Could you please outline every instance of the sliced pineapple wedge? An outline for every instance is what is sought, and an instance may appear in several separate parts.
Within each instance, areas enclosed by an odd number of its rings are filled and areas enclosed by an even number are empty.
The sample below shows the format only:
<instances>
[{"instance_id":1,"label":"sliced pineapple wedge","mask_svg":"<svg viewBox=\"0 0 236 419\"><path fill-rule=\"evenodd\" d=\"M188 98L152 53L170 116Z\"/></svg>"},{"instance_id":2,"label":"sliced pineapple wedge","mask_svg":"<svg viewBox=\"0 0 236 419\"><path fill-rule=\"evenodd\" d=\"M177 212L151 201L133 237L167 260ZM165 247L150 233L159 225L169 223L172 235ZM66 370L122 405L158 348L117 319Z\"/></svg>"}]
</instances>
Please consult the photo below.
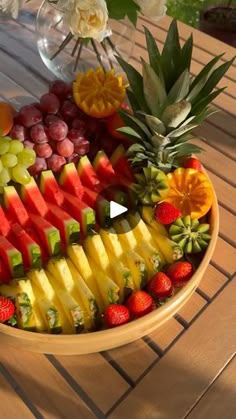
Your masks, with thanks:
<instances>
[{"instance_id":1,"label":"sliced pineapple wedge","mask_svg":"<svg viewBox=\"0 0 236 419\"><path fill-rule=\"evenodd\" d=\"M145 205L147 206L141 206L141 216L144 221L155 230L155 234L159 234L168 237L168 233L166 228L161 224L155 220L154 215L154 210L152 206Z\"/></svg>"},{"instance_id":2,"label":"sliced pineapple wedge","mask_svg":"<svg viewBox=\"0 0 236 419\"><path fill-rule=\"evenodd\" d=\"M100 313L102 313L104 308L103 300L100 293L99 288L95 279L87 258L87 257L82 246L80 245L75 244L70 246L67 249L67 253L70 259L71 260L92 293L94 295L99 308Z\"/></svg>"},{"instance_id":3,"label":"sliced pineapple wedge","mask_svg":"<svg viewBox=\"0 0 236 419\"><path fill-rule=\"evenodd\" d=\"M39 289L38 293L41 300L41 309L46 310L44 309L50 310L50 306L48 309L49 301L53 309L54 307L57 311L59 316L59 321L61 325L64 334L70 334L74 332L74 330L71 325L67 317L63 307L60 302L52 286L49 281L44 269L39 270L32 270L27 273L28 277L31 281L34 292L37 294L35 290ZM48 316L55 316L54 312L49 311ZM47 297L47 301L42 301L43 297ZM41 298L40 296L41 293Z\"/></svg>"},{"instance_id":4,"label":"sliced pineapple wedge","mask_svg":"<svg viewBox=\"0 0 236 419\"><path fill-rule=\"evenodd\" d=\"M37 329L36 320L32 305L32 304L28 295L24 292L20 293L18 293L15 298L16 314L17 320L17 324L20 329L31 331L36 331Z\"/></svg>"},{"instance_id":5,"label":"sliced pineapple wedge","mask_svg":"<svg viewBox=\"0 0 236 419\"><path fill-rule=\"evenodd\" d=\"M70 259L67 259L67 264L69 268L78 292L79 292L81 299L83 302L84 306L88 313L90 318L91 318L93 327L95 329L100 325L101 321L100 313L99 312L99 308L95 297L81 276L73 263Z\"/></svg>"},{"instance_id":6,"label":"sliced pineapple wedge","mask_svg":"<svg viewBox=\"0 0 236 419\"><path fill-rule=\"evenodd\" d=\"M73 333L79 333L85 330L84 317L84 311L78 303L63 286L61 282L48 271L45 272L51 285L55 291L58 298L65 311L67 317L69 321L73 331Z\"/></svg>"},{"instance_id":7,"label":"sliced pineapple wedge","mask_svg":"<svg viewBox=\"0 0 236 419\"><path fill-rule=\"evenodd\" d=\"M32 287L31 282L28 278L20 278L22 279L18 279L15 283L19 291L17 292L21 293L25 293L28 297L32 306L33 312L34 313L36 330L40 332L46 331L48 328L45 320L41 313L41 312Z\"/></svg>"},{"instance_id":8,"label":"sliced pineapple wedge","mask_svg":"<svg viewBox=\"0 0 236 419\"><path fill-rule=\"evenodd\" d=\"M84 241L83 246L85 250L87 257L90 257L94 262L94 263L98 265L102 271L106 272L109 275L111 275L110 264L110 262L104 245L99 234L94 234L92 235L87 237Z\"/></svg>"},{"instance_id":9,"label":"sliced pineapple wedge","mask_svg":"<svg viewBox=\"0 0 236 419\"><path fill-rule=\"evenodd\" d=\"M100 229L99 233L106 248L108 253L118 260L119 260L130 270L133 282L133 288L138 289L142 288L146 282L147 278L147 269L144 260L134 251L128 248L124 250L122 246L118 236L113 228L106 229L108 230Z\"/></svg>"},{"instance_id":10,"label":"sliced pineapple wedge","mask_svg":"<svg viewBox=\"0 0 236 419\"><path fill-rule=\"evenodd\" d=\"M135 250L138 245L137 241L129 224L127 220L123 219L121 220L116 220L113 225L117 234L119 234L119 239L122 245L124 252L126 248L127 249Z\"/></svg>"},{"instance_id":11,"label":"sliced pineapple wedge","mask_svg":"<svg viewBox=\"0 0 236 419\"><path fill-rule=\"evenodd\" d=\"M62 325L60 313L58 309L55 305L53 305L51 301L48 299L37 285L34 285L33 290L39 306L41 313L44 318L47 325L48 331L52 334L58 334L62 332Z\"/></svg>"},{"instance_id":12,"label":"sliced pineapple wedge","mask_svg":"<svg viewBox=\"0 0 236 419\"><path fill-rule=\"evenodd\" d=\"M183 251L181 247L176 243L169 239L169 237L160 234L156 234L154 229L150 228L149 226L149 230L153 237L157 245L161 250L165 257L167 263L172 263L177 260L183 257Z\"/></svg>"},{"instance_id":13,"label":"sliced pineapple wedge","mask_svg":"<svg viewBox=\"0 0 236 419\"><path fill-rule=\"evenodd\" d=\"M110 304L115 304L119 302L120 300L120 295L119 297L120 292L119 288L115 282L103 271L102 271L98 265L96 265L92 259L88 258L89 263L93 273L95 279L99 288L99 290L103 300L103 306L106 307Z\"/></svg>"},{"instance_id":14,"label":"sliced pineapple wedge","mask_svg":"<svg viewBox=\"0 0 236 419\"><path fill-rule=\"evenodd\" d=\"M93 321L85 308L78 289L75 284L74 280L65 258L61 258L59 259L55 258L50 260L47 266L47 270L51 273L68 293L78 304L83 314L84 325L86 330L89 330L93 328Z\"/></svg>"}]
</instances>

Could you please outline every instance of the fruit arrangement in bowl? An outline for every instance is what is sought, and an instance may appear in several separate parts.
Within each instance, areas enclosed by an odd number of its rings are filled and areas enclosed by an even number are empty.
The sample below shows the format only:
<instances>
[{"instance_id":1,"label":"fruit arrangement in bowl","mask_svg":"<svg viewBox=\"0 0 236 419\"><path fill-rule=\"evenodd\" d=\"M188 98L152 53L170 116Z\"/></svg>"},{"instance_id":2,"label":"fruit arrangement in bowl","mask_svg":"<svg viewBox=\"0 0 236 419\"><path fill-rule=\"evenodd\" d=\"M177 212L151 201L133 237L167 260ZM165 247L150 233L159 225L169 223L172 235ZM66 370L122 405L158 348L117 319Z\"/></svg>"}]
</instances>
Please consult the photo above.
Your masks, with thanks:
<instances>
[{"instance_id":1,"label":"fruit arrangement in bowl","mask_svg":"<svg viewBox=\"0 0 236 419\"><path fill-rule=\"evenodd\" d=\"M100 68L79 74L71 86L57 80L50 85L49 92L42 96L39 102L23 107L17 113L7 104L5 117L1 113L0 166L1 205L0 210L0 328L4 341L29 350L53 353L88 353L118 346L143 336L162 324L186 302L198 285L212 255L218 234L218 209L213 187L199 160L194 156L202 149L190 143L192 130L213 111L209 104L221 91L212 91L232 62L217 66L220 57L214 58L193 80L190 75L192 48L192 37L180 47L177 26L173 21L161 54L149 30L145 30L150 63L142 62L142 75L119 57L117 58L126 75L126 82L112 70L106 73ZM127 209L123 215L111 217L111 201Z\"/></svg>"}]
</instances>

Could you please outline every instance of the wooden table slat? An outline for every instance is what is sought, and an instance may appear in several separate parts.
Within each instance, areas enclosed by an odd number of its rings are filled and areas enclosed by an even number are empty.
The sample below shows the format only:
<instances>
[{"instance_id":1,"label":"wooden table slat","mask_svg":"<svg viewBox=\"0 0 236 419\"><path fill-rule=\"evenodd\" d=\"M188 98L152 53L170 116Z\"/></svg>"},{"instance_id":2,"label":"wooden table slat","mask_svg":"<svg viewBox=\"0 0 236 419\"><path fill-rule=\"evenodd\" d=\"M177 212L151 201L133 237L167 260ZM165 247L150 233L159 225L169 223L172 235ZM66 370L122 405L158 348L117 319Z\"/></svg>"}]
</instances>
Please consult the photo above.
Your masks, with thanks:
<instances>
[{"instance_id":1,"label":"wooden table slat","mask_svg":"<svg viewBox=\"0 0 236 419\"><path fill-rule=\"evenodd\" d=\"M32 419L35 417L28 408L19 396L14 390L5 378L0 374L0 408L1 410L0 417L6 419L17 419L21 418L28 419Z\"/></svg>"},{"instance_id":2,"label":"wooden table slat","mask_svg":"<svg viewBox=\"0 0 236 419\"><path fill-rule=\"evenodd\" d=\"M168 348L177 337L184 331L184 327L176 320L172 318L162 326L147 336L147 341L151 340L161 351L166 351Z\"/></svg>"},{"instance_id":3,"label":"wooden table slat","mask_svg":"<svg viewBox=\"0 0 236 419\"><path fill-rule=\"evenodd\" d=\"M205 295L211 299L215 296L216 293L220 291L221 288L225 285L228 280L228 278L222 273L217 269L211 265L209 265L199 286L199 290L205 294Z\"/></svg>"},{"instance_id":4,"label":"wooden table slat","mask_svg":"<svg viewBox=\"0 0 236 419\"><path fill-rule=\"evenodd\" d=\"M181 317L181 318L185 320L186 323L190 323L197 315L206 305L207 301L197 293L195 292L189 300L178 313Z\"/></svg>"},{"instance_id":5,"label":"wooden table slat","mask_svg":"<svg viewBox=\"0 0 236 419\"><path fill-rule=\"evenodd\" d=\"M166 418L170 419L183 418L205 392L218 373L232 356L235 350L236 334L236 281L232 281L228 286L204 312L183 335L167 354L159 361L137 386L120 404L112 413L109 419L121 419L128 411L131 418L135 413L135 419L161 419ZM232 333L225 333L230 323Z\"/></svg>"}]
</instances>

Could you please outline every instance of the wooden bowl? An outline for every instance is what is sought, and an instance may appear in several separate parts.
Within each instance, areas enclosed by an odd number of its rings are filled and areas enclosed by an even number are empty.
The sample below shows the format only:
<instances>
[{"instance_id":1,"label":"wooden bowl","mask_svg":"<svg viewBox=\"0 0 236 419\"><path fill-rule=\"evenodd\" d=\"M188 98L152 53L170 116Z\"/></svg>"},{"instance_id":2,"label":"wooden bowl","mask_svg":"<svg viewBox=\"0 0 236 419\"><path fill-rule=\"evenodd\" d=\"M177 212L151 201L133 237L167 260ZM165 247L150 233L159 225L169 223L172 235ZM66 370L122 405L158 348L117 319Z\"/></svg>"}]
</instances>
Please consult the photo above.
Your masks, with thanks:
<instances>
[{"instance_id":1,"label":"wooden bowl","mask_svg":"<svg viewBox=\"0 0 236 419\"><path fill-rule=\"evenodd\" d=\"M219 227L219 215L217 199L214 192L214 200L210 216L212 239L201 263L191 279L182 289L165 304L159 308L141 318L120 327L96 332L78 335L53 335L23 331L0 323L1 345L8 344L17 349L27 350L33 352L52 354L62 354L66 355L85 354L107 350L127 344L150 333L154 330L161 326L171 317L176 314L189 299L199 284L207 268L213 254L216 245Z\"/></svg>"}]
</instances>

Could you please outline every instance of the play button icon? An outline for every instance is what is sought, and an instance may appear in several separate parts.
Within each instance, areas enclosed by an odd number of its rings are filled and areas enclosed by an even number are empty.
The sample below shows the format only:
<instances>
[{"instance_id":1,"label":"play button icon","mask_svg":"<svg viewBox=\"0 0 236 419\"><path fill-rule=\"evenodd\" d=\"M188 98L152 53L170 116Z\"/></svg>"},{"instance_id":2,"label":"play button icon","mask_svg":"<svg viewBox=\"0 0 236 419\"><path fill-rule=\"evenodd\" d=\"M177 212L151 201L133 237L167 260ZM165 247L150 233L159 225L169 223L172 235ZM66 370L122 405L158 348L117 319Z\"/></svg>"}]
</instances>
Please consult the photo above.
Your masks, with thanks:
<instances>
[{"instance_id":1,"label":"play button icon","mask_svg":"<svg viewBox=\"0 0 236 419\"><path fill-rule=\"evenodd\" d=\"M110 218L113 219L127 212L128 210L128 208L116 202L112 201L110 201Z\"/></svg>"}]
</instances>

